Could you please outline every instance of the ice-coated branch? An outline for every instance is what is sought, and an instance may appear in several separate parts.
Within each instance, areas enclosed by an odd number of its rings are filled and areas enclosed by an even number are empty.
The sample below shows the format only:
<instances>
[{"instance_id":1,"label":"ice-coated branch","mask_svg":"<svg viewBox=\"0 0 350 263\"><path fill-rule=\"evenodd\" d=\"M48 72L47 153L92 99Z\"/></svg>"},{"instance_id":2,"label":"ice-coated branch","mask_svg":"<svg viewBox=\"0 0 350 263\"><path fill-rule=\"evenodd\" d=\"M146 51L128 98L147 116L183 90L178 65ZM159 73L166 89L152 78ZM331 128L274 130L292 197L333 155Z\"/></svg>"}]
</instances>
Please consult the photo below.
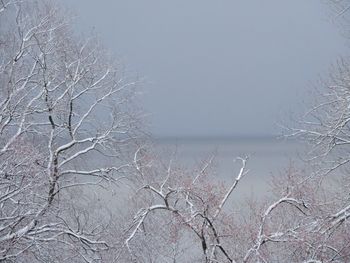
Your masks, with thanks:
<instances>
[{"instance_id":1,"label":"ice-coated branch","mask_svg":"<svg viewBox=\"0 0 350 263\"><path fill-rule=\"evenodd\" d=\"M248 158L238 158L242 163L242 165L238 174L234 181L230 187L222 200L219 205L214 215L214 219L215 218L218 216L226 202L233 191L234 190L241 179L248 171L246 169L246 165Z\"/></svg>"}]
</instances>

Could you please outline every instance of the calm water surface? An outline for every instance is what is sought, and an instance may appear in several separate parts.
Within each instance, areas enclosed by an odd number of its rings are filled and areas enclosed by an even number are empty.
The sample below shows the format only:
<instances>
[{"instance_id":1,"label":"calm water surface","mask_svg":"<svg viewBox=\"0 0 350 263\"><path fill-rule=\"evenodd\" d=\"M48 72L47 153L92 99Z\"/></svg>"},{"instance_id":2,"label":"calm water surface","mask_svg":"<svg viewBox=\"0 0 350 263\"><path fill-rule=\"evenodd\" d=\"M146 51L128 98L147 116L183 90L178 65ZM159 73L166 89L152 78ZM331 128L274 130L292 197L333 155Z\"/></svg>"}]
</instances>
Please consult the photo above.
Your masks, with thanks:
<instances>
[{"instance_id":1,"label":"calm water surface","mask_svg":"<svg viewBox=\"0 0 350 263\"><path fill-rule=\"evenodd\" d=\"M216 179L224 181L228 184L234 180L240 168L241 163L238 161L233 161L238 157L250 156L247 165L249 172L243 179L231 197L237 200L254 195L258 197L265 194L268 194L269 184L272 175L278 175L292 163L299 165L301 161L299 156L304 147L300 142L289 140L285 140L270 138L264 139L252 138L250 139L160 139L156 142L156 146L159 151L166 155L171 156L173 152L176 152L176 160L178 164L190 167L194 165L200 166L202 161L209 158L211 155L215 155L214 168Z\"/></svg>"},{"instance_id":2,"label":"calm water surface","mask_svg":"<svg viewBox=\"0 0 350 263\"><path fill-rule=\"evenodd\" d=\"M240 182L228 201L225 208L229 210L244 206L245 200L252 197L257 199L269 195L269 184L271 180L271 175L278 175L288 168L291 162L298 164L302 164L299 155L305 147L299 142L274 139L257 139L255 138L251 139L159 139L155 141L156 150L166 163L172 158L176 164L191 169L203 167L203 161L210 159L211 156L215 156L212 169L213 175L212 180L224 182L229 187L236 177L241 167L241 162L234 160L238 157L250 156L247 165L248 173ZM133 190L122 184L115 195L108 191L101 191L99 194L101 198L101 202L108 202L110 209L123 213L133 195ZM91 190L95 195L95 187Z\"/></svg>"}]
</instances>

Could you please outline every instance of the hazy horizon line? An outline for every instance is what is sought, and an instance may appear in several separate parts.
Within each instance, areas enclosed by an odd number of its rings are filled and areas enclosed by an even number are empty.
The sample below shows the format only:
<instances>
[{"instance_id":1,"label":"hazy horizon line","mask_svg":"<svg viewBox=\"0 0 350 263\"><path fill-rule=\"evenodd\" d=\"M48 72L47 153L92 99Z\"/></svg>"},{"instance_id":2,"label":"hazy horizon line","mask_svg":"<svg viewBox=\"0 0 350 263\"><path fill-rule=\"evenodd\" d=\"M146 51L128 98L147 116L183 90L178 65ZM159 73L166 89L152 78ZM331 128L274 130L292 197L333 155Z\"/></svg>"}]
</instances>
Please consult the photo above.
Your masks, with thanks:
<instances>
[{"instance_id":1,"label":"hazy horizon line","mask_svg":"<svg viewBox=\"0 0 350 263\"><path fill-rule=\"evenodd\" d=\"M231 135L158 135L154 135L153 133L152 138L157 141L174 141L178 140L185 141L199 141L220 140L297 140L292 138L284 136L285 135L279 134L258 134L254 135L248 134L237 135L239 134Z\"/></svg>"}]
</instances>

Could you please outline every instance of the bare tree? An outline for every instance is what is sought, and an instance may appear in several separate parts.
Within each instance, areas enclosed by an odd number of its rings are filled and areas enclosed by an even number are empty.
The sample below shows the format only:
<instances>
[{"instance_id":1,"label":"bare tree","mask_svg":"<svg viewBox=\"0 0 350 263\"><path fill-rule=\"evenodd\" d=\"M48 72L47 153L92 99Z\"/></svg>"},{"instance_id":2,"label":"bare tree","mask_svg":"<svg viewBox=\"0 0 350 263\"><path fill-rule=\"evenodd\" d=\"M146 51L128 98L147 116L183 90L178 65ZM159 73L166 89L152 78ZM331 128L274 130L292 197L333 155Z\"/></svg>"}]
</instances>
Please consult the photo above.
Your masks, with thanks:
<instances>
[{"instance_id":1,"label":"bare tree","mask_svg":"<svg viewBox=\"0 0 350 263\"><path fill-rule=\"evenodd\" d=\"M298 231L293 230L293 235L304 242L307 241L309 248L302 255L311 262L345 262L349 261L350 245L348 237L350 229L347 221L350 215L349 192L349 154L350 132L349 127L350 107L349 64L346 59L342 59L335 66L328 80L321 82L322 85L318 88L314 105L304 116L298 128L291 129L291 134L309 142L311 147L308 156L315 170L307 173L296 181L292 182L285 186L286 189L303 189L298 191L298 195L303 197L308 208L298 224Z\"/></svg>"},{"instance_id":2,"label":"bare tree","mask_svg":"<svg viewBox=\"0 0 350 263\"><path fill-rule=\"evenodd\" d=\"M139 262L236 262L228 241L232 236L227 233L230 218L223 209L230 196L240 181L247 172L246 167L247 159L239 159L242 163L241 169L233 179L231 185L226 187L209 175L213 156L206 161L200 169L192 171L187 171L178 167L172 160L165 166L158 163L159 158L151 158L146 154L139 151L135 154L135 166L140 175L139 186L135 194L135 212L125 234L125 242L120 256L124 261Z\"/></svg>"},{"instance_id":3,"label":"bare tree","mask_svg":"<svg viewBox=\"0 0 350 263\"><path fill-rule=\"evenodd\" d=\"M71 262L76 261L91 262L102 258L101 252L111 247L102 239L108 220L101 221L89 214L89 210L79 210L83 205L81 199L71 199L70 192L76 193L77 189L91 185L102 187L119 180L129 166L126 158L131 150L131 145L138 131L138 123L132 104L133 90L136 82L124 78L122 67L110 59L95 39L80 40L70 31L69 22L52 2L30 0L26 1L2 0L0 4L0 176L0 261L31 262Z\"/></svg>"},{"instance_id":4,"label":"bare tree","mask_svg":"<svg viewBox=\"0 0 350 263\"><path fill-rule=\"evenodd\" d=\"M307 158L312 166L302 171L288 169L283 176L274 177L275 202L263 204L264 209L258 214L257 219L250 223L250 228L255 237L242 261L247 262L345 262L349 261L350 247L348 219L350 215L349 192L349 154L350 132L349 128L350 112L350 88L349 84L350 74L348 58L339 60L332 70L329 78L320 81L314 95L315 101L312 107L302 118L297 127L290 129L290 136L300 139L309 143ZM330 1L336 13L336 19L342 19L347 26L348 1Z\"/></svg>"}]
</instances>

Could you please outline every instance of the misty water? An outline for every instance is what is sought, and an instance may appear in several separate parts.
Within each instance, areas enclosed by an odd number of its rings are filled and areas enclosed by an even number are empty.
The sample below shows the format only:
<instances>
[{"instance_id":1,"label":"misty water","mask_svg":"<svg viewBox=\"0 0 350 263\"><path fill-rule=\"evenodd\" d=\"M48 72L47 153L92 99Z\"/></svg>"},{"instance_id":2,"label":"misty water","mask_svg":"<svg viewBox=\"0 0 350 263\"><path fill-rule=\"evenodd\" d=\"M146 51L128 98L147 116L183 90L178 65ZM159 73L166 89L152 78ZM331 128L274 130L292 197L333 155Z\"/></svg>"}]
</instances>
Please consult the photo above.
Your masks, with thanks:
<instances>
[{"instance_id":1,"label":"misty water","mask_svg":"<svg viewBox=\"0 0 350 263\"><path fill-rule=\"evenodd\" d=\"M214 173L214 178L220 181L224 181L227 185L233 181L237 175L241 166L241 162L236 157L241 157L250 156L247 164L248 174L244 176L232 195L231 199L239 201L249 197L259 197L269 194L269 185L271 180L271 176L277 176L285 171L291 164L298 165L302 164L301 156L302 152L305 148L302 143L293 140L289 140L274 138L218 138L200 139L180 138L178 139L160 139L156 141L157 150L167 159L174 158L176 163L185 167L201 167L204 161L214 156L213 166L210 172Z\"/></svg>"},{"instance_id":2,"label":"misty water","mask_svg":"<svg viewBox=\"0 0 350 263\"><path fill-rule=\"evenodd\" d=\"M242 157L249 156L247 167L248 172L241 180L229 199L225 209L229 210L242 206L248 198L259 199L270 195L270 183L273 176L278 176L286 170L292 162L295 166L302 165L300 155L305 148L302 143L292 140L285 140L274 138L205 138L207 139L186 138L172 139L166 138L154 140L155 150L162 161L164 165L168 165L170 160L172 160L172 166L179 166L186 170L200 170L203 166L205 162L214 156L213 162L208 172L211 176L208 178L216 183L221 182L228 188L232 183L236 177L241 167L241 163L236 157ZM101 202L107 202L110 209L123 213L127 207L136 190L128 187L127 181L122 180L116 192L103 191L99 193ZM96 194L95 188L92 188L92 193Z\"/></svg>"}]
</instances>

